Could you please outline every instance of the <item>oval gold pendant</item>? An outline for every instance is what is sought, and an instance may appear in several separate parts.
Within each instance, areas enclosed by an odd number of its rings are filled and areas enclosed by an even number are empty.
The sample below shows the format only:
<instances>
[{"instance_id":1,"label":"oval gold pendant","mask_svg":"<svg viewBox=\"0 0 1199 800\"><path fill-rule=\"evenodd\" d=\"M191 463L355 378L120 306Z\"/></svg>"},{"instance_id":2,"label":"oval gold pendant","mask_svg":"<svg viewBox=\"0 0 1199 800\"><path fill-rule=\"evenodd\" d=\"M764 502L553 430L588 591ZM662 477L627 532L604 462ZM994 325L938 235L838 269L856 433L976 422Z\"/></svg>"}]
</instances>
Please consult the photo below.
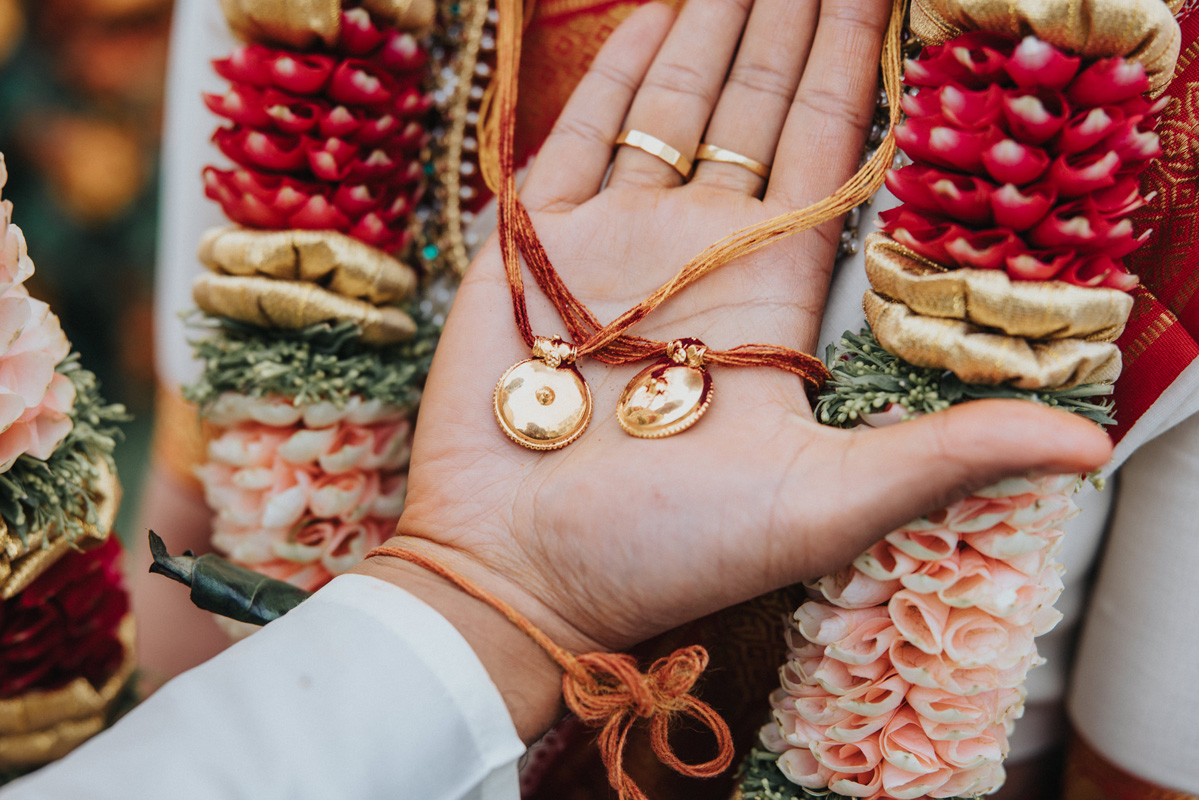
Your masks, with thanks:
<instances>
[{"instance_id":1,"label":"oval gold pendant","mask_svg":"<svg viewBox=\"0 0 1199 800\"><path fill-rule=\"evenodd\" d=\"M581 375L573 366L566 364L552 367L538 357L517 363L500 378L494 393L494 410L497 421L506 435L521 446L536 450L551 450L563 447L578 438L586 428L592 413L592 400L589 388Z\"/></svg>"},{"instance_id":2,"label":"oval gold pendant","mask_svg":"<svg viewBox=\"0 0 1199 800\"><path fill-rule=\"evenodd\" d=\"M625 432L635 437L651 439L667 437L683 431L695 424L706 411L711 401L713 390L711 375L708 371L699 367L681 364L669 359L664 359L647 368L634 377L621 394L617 408L617 419Z\"/></svg>"}]
</instances>

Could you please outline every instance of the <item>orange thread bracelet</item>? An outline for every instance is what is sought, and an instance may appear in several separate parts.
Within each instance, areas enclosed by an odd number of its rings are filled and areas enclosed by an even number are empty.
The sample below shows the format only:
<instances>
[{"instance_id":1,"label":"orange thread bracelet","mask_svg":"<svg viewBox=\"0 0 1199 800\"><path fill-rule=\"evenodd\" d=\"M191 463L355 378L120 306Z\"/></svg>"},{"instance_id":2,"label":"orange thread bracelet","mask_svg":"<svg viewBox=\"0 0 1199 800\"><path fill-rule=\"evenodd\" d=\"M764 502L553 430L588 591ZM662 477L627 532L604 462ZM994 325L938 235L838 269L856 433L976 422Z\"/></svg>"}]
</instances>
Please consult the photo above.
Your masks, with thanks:
<instances>
[{"instance_id":1,"label":"orange thread bracelet","mask_svg":"<svg viewBox=\"0 0 1199 800\"><path fill-rule=\"evenodd\" d=\"M629 732L639 717L649 720L651 745L661 762L687 777L714 777L729 768L735 751L728 726L714 709L690 693L708 663L708 652L699 644L683 648L657 661L643 674L631 655L619 653L591 653L575 655L563 649L510 605L440 563L412 550L385 545L372 550L366 557L387 556L402 559L446 579L471 596L497 610L542 648L563 669L562 694L567 707L585 724L601 729L597 740L610 783L622 800L649 800L624 768L623 759ZM672 720L680 713L706 725L714 734L719 752L712 760L698 764L686 764L676 756L667 740Z\"/></svg>"}]
</instances>

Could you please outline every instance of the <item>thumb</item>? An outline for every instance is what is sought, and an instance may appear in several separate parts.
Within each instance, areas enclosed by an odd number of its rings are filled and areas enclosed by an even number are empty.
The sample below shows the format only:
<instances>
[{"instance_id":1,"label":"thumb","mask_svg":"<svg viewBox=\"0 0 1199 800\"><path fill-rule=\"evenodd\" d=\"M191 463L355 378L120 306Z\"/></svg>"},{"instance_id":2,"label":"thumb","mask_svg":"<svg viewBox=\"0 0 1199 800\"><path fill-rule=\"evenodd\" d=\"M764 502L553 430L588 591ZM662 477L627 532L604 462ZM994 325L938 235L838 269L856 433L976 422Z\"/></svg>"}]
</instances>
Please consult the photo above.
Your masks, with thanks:
<instances>
[{"instance_id":1,"label":"thumb","mask_svg":"<svg viewBox=\"0 0 1199 800\"><path fill-rule=\"evenodd\" d=\"M855 485L859 500L855 509L856 523L852 526L857 552L866 549L882 534L1002 479L1030 473L1084 473L1101 467L1111 458L1112 442L1097 425L1073 414L1020 400L988 400L973 402L880 429L851 433L842 464L841 485Z\"/></svg>"}]
</instances>

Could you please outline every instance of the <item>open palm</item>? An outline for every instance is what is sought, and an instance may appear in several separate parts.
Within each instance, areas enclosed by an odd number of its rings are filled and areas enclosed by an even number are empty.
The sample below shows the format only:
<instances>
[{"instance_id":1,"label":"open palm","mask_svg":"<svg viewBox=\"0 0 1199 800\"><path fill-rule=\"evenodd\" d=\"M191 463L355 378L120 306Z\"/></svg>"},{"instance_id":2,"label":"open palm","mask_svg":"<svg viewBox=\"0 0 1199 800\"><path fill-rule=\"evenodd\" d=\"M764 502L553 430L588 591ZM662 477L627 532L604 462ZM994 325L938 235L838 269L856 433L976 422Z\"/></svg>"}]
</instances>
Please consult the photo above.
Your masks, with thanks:
<instances>
[{"instance_id":1,"label":"open palm","mask_svg":"<svg viewBox=\"0 0 1199 800\"><path fill-rule=\"evenodd\" d=\"M798 377L770 368L713 368L715 398L704 420L684 434L661 440L638 440L623 433L613 415L618 394L643 364L613 367L585 358L579 366L594 393L595 415L583 437L562 450L542 454L521 448L499 431L490 408L494 384L507 367L529 355L515 328L498 244L490 242L462 283L436 357L419 416L407 504L396 544L421 549L506 599L570 649L618 649L704 614L842 565L894 526L1000 477L1020 472L1089 470L1107 460L1108 440L1091 424L1020 402L981 402L880 431L850 433L816 425ZM813 202L835 191L856 169L874 104L877 67L888 4L882 0L826 1L750 0L691 0L677 20L666 6L649 4L614 33L575 93L521 188L538 234L565 283L604 322L639 302L708 244L742 227ZM839 231L836 221L733 262L665 303L634 331L659 340L695 336L717 350L754 341L814 351ZM702 140L774 165L769 184L741 166L703 161L687 183L669 164L632 147L620 147L612 164L612 142L624 128L643 130L690 155ZM566 334L557 312L532 285L528 291L533 330L539 335Z\"/></svg>"}]
</instances>

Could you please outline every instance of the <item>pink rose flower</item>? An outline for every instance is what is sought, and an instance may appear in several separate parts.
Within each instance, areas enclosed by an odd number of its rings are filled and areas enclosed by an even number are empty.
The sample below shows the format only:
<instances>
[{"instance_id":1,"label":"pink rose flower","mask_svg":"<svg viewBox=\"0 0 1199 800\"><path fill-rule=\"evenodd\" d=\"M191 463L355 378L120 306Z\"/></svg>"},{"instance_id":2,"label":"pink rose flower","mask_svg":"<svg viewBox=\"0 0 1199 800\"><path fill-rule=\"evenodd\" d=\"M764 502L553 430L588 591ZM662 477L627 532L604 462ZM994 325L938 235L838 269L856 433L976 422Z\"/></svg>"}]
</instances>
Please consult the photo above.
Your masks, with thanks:
<instances>
[{"instance_id":1,"label":"pink rose flower","mask_svg":"<svg viewBox=\"0 0 1199 800\"><path fill-rule=\"evenodd\" d=\"M884 797L882 780L883 776L882 771L882 762L867 772L855 773L848 773L836 772L831 777L829 788L834 791L849 797L876 799Z\"/></svg>"},{"instance_id":2,"label":"pink rose flower","mask_svg":"<svg viewBox=\"0 0 1199 800\"><path fill-rule=\"evenodd\" d=\"M780 757L777 763L780 770L791 782L809 789L822 789L828 786L834 772L825 766L813 755L811 750L802 748L788 748Z\"/></svg>"},{"instance_id":3,"label":"pink rose flower","mask_svg":"<svg viewBox=\"0 0 1199 800\"><path fill-rule=\"evenodd\" d=\"M958 532L945 528L933 528L924 530L898 530L887 535L885 540L898 550L918 561L924 561L947 558L955 553L959 539Z\"/></svg>"},{"instance_id":4,"label":"pink rose flower","mask_svg":"<svg viewBox=\"0 0 1199 800\"><path fill-rule=\"evenodd\" d=\"M990 794L1002 786L1005 778L1005 772L1002 764L996 763L981 766L973 769L959 771L938 788L929 792L929 796L935 798L950 798Z\"/></svg>"},{"instance_id":5,"label":"pink rose flower","mask_svg":"<svg viewBox=\"0 0 1199 800\"><path fill-rule=\"evenodd\" d=\"M812 747L811 751L818 762L833 772L848 774L870 773L881 762L882 756L877 735L872 735L852 743L834 742L822 742Z\"/></svg>"},{"instance_id":6,"label":"pink rose flower","mask_svg":"<svg viewBox=\"0 0 1199 800\"><path fill-rule=\"evenodd\" d=\"M403 473L395 473L381 478L379 489L370 510L370 515L381 518L398 520L404 508L407 488L407 475Z\"/></svg>"},{"instance_id":7,"label":"pink rose flower","mask_svg":"<svg viewBox=\"0 0 1199 800\"><path fill-rule=\"evenodd\" d=\"M880 734L879 740L882 756L888 763L904 771L922 775L936 772L944 767L931 741L921 727L914 711L909 707L903 707L894 713Z\"/></svg>"},{"instance_id":8,"label":"pink rose flower","mask_svg":"<svg viewBox=\"0 0 1199 800\"><path fill-rule=\"evenodd\" d=\"M829 644L825 650L828 656L848 664L861 665L872 663L885 656L895 638L900 634L888 617L876 617L867 620L838 640Z\"/></svg>"},{"instance_id":9,"label":"pink rose flower","mask_svg":"<svg viewBox=\"0 0 1199 800\"><path fill-rule=\"evenodd\" d=\"M356 469L348 472L322 475L313 484L309 497L309 506L314 516L325 518L335 518L348 522L354 522L364 517L371 507L378 493L379 477L377 471L364 471Z\"/></svg>"},{"instance_id":10,"label":"pink rose flower","mask_svg":"<svg viewBox=\"0 0 1199 800\"><path fill-rule=\"evenodd\" d=\"M925 797L945 784L953 775L952 767L944 766L932 772L921 773L904 770L884 760L880 767L884 796L902 800L912 800Z\"/></svg>"},{"instance_id":11,"label":"pink rose flower","mask_svg":"<svg viewBox=\"0 0 1199 800\"><path fill-rule=\"evenodd\" d=\"M24 240L18 228L8 223L9 204L4 203L5 246L1 285L8 284L0 300L0 451L0 472L9 470L18 457L25 453L42 460L49 457L74 426L68 415L75 401L75 388L68 378L55 372L55 367L70 353L70 346L57 318L45 303L30 298L26 289L16 281L26 279L33 269L24 252Z\"/></svg>"},{"instance_id":12,"label":"pink rose flower","mask_svg":"<svg viewBox=\"0 0 1199 800\"><path fill-rule=\"evenodd\" d=\"M854 566L867 575L879 581L887 581L901 578L919 568L921 561L909 556L883 540L877 543L853 562Z\"/></svg>"},{"instance_id":13,"label":"pink rose flower","mask_svg":"<svg viewBox=\"0 0 1199 800\"><path fill-rule=\"evenodd\" d=\"M891 599L887 607L891 617L901 636L916 647L928 654L941 653L943 633L951 609L934 596L917 594L906 588L896 593Z\"/></svg>"},{"instance_id":14,"label":"pink rose flower","mask_svg":"<svg viewBox=\"0 0 1199 800\"><path fill-rule=\"evenodd\" d=\"M794 614L795 623L805 639L815 644L826 645L843 638L860 625L871 619L888 617L887 608L873 608L856 610L844 609L814 601L810 601L803 604Z\"/></svg>"},{"instance_id":15,"label":"pink rose flower","mask_svg":"<svg viewBox=\"0 0 1199 800\"><path fill-rule=\"evenodd\" d=\"M891 673L882 678L845 695L838 697L835 701L837 706L858 715L884 718L900 707L912 686L896 673Z\"/></svg>"},{"instance_id":16,"label":"pink rose flower","mask_svg":"<svg viewBox=\"0 0 1199 800\"><path fill-rule=\"evenodd\" d=\"M1032 625L1016 626L976 608L956 608L951 610L944 632L943 641L945 655L962 667L994 666L998 668L1008 668L1015 664L1034 647Z\"/></svg>"},{"instance_id":17,"label":"pink rose flower","mask_svg":"<svg viewBox=\"0 0 1199 800\"><path fill-rule=\"evenodd\" d=\"M960 739L935 741L934 745L937 753L943 762L959 770L967 770L990 764L1001 762L1006 756L1009 748L1006 732L1003 724L995 724L976 735Z\"/></svg>"},{"instance_id":18,"label":"pink rose flower","mask_svg":"<svg viewBox=\"0 0 1199 800\"><path fill-rule=\"evenodd\" d=\"M879 581L856 569L852 564L842 569L808 584L808 588L818 592L829 602L837 606L848 609L868 608L885 602L901 585L898 580Z\"/></svg>"}]
</instances>

